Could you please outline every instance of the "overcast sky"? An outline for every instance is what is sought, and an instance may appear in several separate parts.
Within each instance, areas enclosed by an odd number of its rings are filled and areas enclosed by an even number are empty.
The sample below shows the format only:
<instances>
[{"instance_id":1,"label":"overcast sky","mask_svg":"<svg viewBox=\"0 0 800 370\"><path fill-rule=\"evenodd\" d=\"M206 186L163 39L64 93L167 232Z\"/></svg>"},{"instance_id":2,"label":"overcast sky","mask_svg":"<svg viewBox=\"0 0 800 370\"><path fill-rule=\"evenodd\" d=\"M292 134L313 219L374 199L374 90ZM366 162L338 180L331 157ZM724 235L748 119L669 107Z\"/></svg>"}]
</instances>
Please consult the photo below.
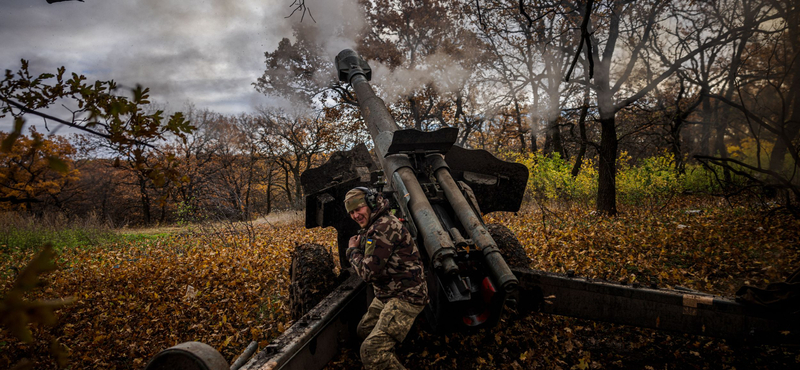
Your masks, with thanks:
<instances>
[{"instance_id":1,"label":"overcast sky","mask_svg":"<svg viewBox=\"0 0 800 370\"><path fill-rule=\"evenodd\" d=\"M0 70L19 70L21 58L29 60L32 73L55 72L56 68L63 65L67 71L86 75L89 81L114 79L121 86L134 87L137 83L150 88L152 101L167 105L169 110L182 110L186 103L226 114L252 112L257 106L279 104L276 100L256 92L252 84L264 71L264 51L274 51L282 37L291 37L291 23L300 21L299 15L286 19L291 12L291 0L100 0L70 1L48 4L46 0L0 0ZM312 11L321 35L330 35L332 27L353 13L352 0L305 0ZM64 109L47 112L63 118L70 117ZM0 125L0 130L7 131L11 128L6 118ZM335 48L347 47L346 42L336 42ZM41 122L31 116L28 122ZM312 22L307 16L303 22Z\"/></svg>"}]
</instances>

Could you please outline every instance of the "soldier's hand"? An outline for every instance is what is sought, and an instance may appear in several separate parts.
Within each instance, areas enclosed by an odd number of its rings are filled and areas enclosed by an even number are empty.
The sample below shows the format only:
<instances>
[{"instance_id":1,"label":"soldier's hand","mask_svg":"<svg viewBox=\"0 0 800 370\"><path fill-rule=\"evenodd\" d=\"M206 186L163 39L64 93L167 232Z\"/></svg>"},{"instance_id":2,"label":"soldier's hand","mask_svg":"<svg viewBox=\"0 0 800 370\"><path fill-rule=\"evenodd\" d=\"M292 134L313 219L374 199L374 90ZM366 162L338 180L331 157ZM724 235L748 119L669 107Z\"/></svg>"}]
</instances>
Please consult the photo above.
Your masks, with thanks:
<instances>
[{"instance_id":1,"label":"soldier's hand","mask_svg":"<svg viewBox=\"0 0 800 370\"><path fill-rule=\"evenodd\" d=\"M348 247L351 248L356 248L359 246L360 238L360 234L356 235L354 235L354 236L350 238Z\"/></svg>"}]
</instances>

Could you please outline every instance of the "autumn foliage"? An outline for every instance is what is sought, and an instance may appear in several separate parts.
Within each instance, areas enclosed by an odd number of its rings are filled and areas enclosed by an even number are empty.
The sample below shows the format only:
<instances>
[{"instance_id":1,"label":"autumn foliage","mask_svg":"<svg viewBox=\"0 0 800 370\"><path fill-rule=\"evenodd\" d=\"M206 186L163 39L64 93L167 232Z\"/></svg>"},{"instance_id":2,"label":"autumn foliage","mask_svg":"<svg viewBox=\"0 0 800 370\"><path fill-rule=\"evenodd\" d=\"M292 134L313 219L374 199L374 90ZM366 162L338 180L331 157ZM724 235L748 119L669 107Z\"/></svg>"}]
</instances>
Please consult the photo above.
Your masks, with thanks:
<instances>
[{"instance_id":1,"label":"autumn foliage","mask_svg":"<svg viewBox=\"0 0 800 370\"><path fill-rule=\"evenodd\" d=\"M17 139L17 143L8 152L0 150L0 200L0 210L30 210L33 203L56 200L66 187L79 178L79 171L74 168L72 158L77 152L64 136L46 137L32 128L30 136L24 135ZM0 132L0 140L4 140L10 135Z\"/></svg>"},{"instance_id":2,"label":"autumn foliage","mask_svg":"<svg viewBox=\"0 0 800 370\"><path fill-rule=\"evenodd\" d=\"M182 342L194 340L210 343L231 363L252 339L259 342L261 349L289 325L287 294L290 253L297 243L311 242L333 247L336 238L333 229L304 229L300 221L257 225L255 242L249 243L245 233L218 236L186 231L153 238L132 239L91 247L60 250L56 271L44 277L47 285L27 298L75 297L75 303L59 311L57 327L33 326L34 342L24 345L4 330L0 339L0 367L8 367L27 357L33 360L38 368L55 368L48 348L55 338L68 349L71 368L140 369L156 352ZM729 296L743 283L758 285L780 281L800 263L799 221L785 215L760 213L746 207L727 208L706 199L682 199L660 213L631 211L617 218L596 217L585 207L569 208L545 215L533 206L519 213L489 216L488 222L501 222L515 232L533 261L532 268L557 272L575 271L577 275L632 283L657 284L662 287L684 287ZM398 351L403 361L412 368L514 368L518 369L659 368L680 361L683 368L758 368L769 369L792 368L800 363L800 352L793 348L741 347L732 342L536 314L521 321L509 315L496 330L440 336L416 329ZM0 265L4 292L15 277L13 272L31 258L33 251L16 251L4 255ZM331 369L359 366L352 348L328 365Z\"/></svg>"}]
</instances>

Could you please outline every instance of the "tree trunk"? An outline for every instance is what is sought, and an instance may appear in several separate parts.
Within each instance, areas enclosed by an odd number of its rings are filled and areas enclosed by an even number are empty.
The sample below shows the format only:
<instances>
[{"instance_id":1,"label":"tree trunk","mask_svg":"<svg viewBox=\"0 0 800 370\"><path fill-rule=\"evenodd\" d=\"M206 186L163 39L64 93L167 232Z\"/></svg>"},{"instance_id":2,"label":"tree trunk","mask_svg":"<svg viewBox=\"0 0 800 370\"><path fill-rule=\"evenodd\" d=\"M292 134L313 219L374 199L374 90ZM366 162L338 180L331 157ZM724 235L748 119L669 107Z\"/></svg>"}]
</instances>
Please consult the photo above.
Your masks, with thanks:
<instances>
[{"instance_id":1,"label":"tree trunk","mask_svg":"<svg viewBox=\"0 0 800 370\"><path fill-rule=\"evenodd\" d=\"M149 197L147 193L146 185L147 185L146 179L143 175L139 175L140 199L143 213L144 223L148 225L151 223L151 217Z\"/></svg>"},{"instance_id":2,"label":"tree trunk","mask_svg":"<svg viewBox=\"0 0 800 370\"><path fill-rule=\"evenodd\" d=\"M783 134L778 137L770 154L769 170L779 173L784 173L783 168L786 154L789 152L789 147L800 132L800 121L791 121L791 120L785 124Z\"/></svg>"},{"instance_id":3,"label":"tree trunk","mask_svg":"<svg viewBox=\"0 0 800 370\"><path fill-rule=\"evenodd\" d=\"M296 203L293 206L294 209L301 209L303 206L303 194L302 185L300 180L300 176L299 163L298 166L294 169L293 174L295 189L295 199Z\"/></svg>"},{"instance_id":4,"label":"tree trunk","mask_svg":"<svg viewBox=\"0 0 800 370\"><path fill-rule=\"evenodd\" d=\"M422 130L422 120L420 112L420 108L417 104L415 99L411 96L409 96L408 99L413 120L414 120L414 128L418 130Z\"/></svg>"},{"instance_id":5,"label":"tree trunk","mask_svg":"<svg viewBox=\"0 0 800 370\"><path fill-rule=\"evenodd\" d=\"M795 59L791 70L793 75L791 78L791 85L788 90L789 92L788 106L787 107L789 120L784 123L782 134L777 139L770 156L769 169L779 173L783 172L784 159L790 147L800 133L800 91L800 61ZM790 25L790 36L795 54L800 53L800 27L796 23L800 17L800 12L796 11L791 15L786 15L787 21Z\"/></svg>"},{"instance_id":6,"label":"tree trunk","mask_svg":"<svg viewBox=\"0 0 800 370\"><path fill-rule=\"evenodd\" d=\"M272 199L273 177L273 169L272 164L270 164L267 181L266 200L266 214L267 214L271 213L272 203Z\"/></svg>"},{"instance_id":7,"label":"tree trunk","mask_svg":"<svg viewBox=\"0 0 800 370\"><path fill-rule=\"evenodd\" d=\"M285 191L287 195L287 200L289 205L292 206L293 204L292 190L289 185L290 181L290 171L286 169L284 169L285 174L284 177L284 185Z\"/></svg>"},{"instance_id":8,"label":"tree trunk","mask_svg":"<svg viewBox=\"0 0 800 370\"><path fill-rule=\"evenodd\" d=\"M562 159L567 159L563 148L558 118L556 118L547 123L547 128L546 139L544 148L545 154L558 153Z\"/></svg>"},{"instance_id":9,"label":"tree trunk","mask_svg":"<svg viewBox=\"0 0 800 370\"><path fill-rule=\"evenodd\" d=\"M696 143L697 147L697 152L707 156L713 156L712 135L713 129L712 110L711 99L705 99L702 104L702 110L701 108L702 115L701 136L700 141Z\"/></svg>"},{"instance_id":10,"label":"tree trunk","mask_svg":"<svg viewBox=\"0 0 800 370\"><path fill-rule=\"evenodd\" d=\"M671 144L671 148L674 158L676 171L680 174L685 173L681 145L681 131L683 124L683 118L678 116L670 129Z\"/></svg>"},{"instance_id":11,"label":"tree trunk","mask_svg":"<svg viewBox=\"0 0 800 370\"><path fill-rule=\"evenodd\" d=\"M251 220L251 214L250 197L252 185L253 181L254 167L256 160L255 156L251 151L248 171L248 175L245 193L245 197L244 206L245 207L244 214L244 220Z\"/></svg>"},{"instance_id":12,"label":"tree trunk","mask_svg":"<svg viewBox=\"0 0 800 370\"><path fill-rule=\"evenodd\" d=\"M725 145L725 135L727 128L727 117L723 117L722 119L717 119L718 125L716 135L714 138L714 140L711 151L721 158L725 159L729 157L727 149ZM732 181L732 176L727 166L723 166L723 176L726 182L729 183ZM723 107L722 110L728 112L728 107Z\"/></svg>"},{"instance_id":13,"label":"tree trunk","mask_svg":"<svg viewBox=\"0 0 800 370\"><path fill-rule=\"evenodd\" d=\"M161 207L161 213L159 223L162 225L166 223L166 202L164 202L164 203Z\"/></svg>"},{"instance_id":14,"label":"tree trunk","mask_svg":"<svg viewBox=\"0 0 800 370\"><path fill-rule=\"evenodd\" d=\"M599 170L598 189L596 207L597 211L602 214L613 216L617 214L616 199L616 162L618 146L618 141L615 123L615 116L600 119L601 129L601 139L599 151Z\"/></svg>"},{"instance_id":15,"label":"tree trunk","mask_svg":"<svg viewBox=\"0 0 800 370\"><path fill-rule=\"evenodd\" d=\"M577 177L580 171L587 148L588 144L586 133L586 128L585 121L588 114L588 109L589 107L588 102L585 102L581 110L581 114L578 122L580 138L580 144L579 151L577 155L576 159L571 172L572 177Z\"/></svg>"},{"instance_id":16,"label":"tree trunk","mask_svg":"<svg viewBox=\"0 0 800 370\"><path fill-rule=\"evenodd\" d=\"M518 139L520 142L520 147L523 154L527 148L525 137L525 129L522 120L522 115L518 101L515 97L514 101L515 105L515 117L517 128L518 135Z\"/></svg>"}]
</instances>

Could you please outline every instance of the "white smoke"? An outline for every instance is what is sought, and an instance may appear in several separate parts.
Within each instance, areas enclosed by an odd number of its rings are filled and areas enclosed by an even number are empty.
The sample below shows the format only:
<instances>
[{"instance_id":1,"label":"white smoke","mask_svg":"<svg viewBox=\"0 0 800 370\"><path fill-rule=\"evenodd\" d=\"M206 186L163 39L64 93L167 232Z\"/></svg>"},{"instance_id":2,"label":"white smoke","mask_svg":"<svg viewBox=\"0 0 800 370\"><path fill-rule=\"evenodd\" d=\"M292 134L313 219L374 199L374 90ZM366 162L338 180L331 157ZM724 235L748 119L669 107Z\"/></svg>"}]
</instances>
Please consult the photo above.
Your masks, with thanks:
<instances>
[{"instance_id":1,"label":"white smoke","mask_svg":"<svg viewBox=\"0 0 800 370\"><path fill-rule=\"evenodd\" d=\"M421 57L419 62L411 70L400 67L393 70L382 63L370 62L373 69L374 83L383 91L385 100L389 103L393 103L419 89L431 84L440 94L452 93L459 90L471 76L471 72L461 66L458 60L448 54L437 53Z\"/></svg>"},{"instance_id":2,"label":"white smoke","mask_svg":"<svg viewBox=\"0 0 800 370\"><path fill-rule=\"evenodd\" d=\"M304 27L303 31L311 33L307 37L317 42L331 60L343 49L354 49L356 45L356 39L366 25L363 10L356 0L306 0L305 3L310 10L314 23L308 27ZM313 22L307 16L302 22Z\"/></svg>"}]
</instances>

